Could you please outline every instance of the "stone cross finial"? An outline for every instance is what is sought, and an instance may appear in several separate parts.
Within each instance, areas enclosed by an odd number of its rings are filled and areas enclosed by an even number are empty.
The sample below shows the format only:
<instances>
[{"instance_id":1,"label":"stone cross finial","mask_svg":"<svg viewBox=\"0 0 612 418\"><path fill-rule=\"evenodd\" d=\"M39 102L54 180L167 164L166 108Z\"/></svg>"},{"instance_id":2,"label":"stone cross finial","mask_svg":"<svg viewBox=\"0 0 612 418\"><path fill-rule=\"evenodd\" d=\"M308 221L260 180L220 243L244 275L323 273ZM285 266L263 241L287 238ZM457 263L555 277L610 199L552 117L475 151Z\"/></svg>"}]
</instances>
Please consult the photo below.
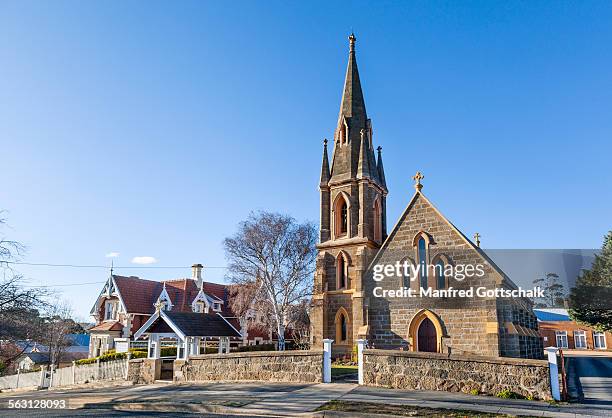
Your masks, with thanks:
<instances>
[{"instance_id":1,"label":"stone cross finial","mask_svg":"<svg viewBox=\"0 0 612 418\"><path fill-rule=\"evenodd\" d=\"M323 140L324 146L327 146L328 141L327 138L324 138L324 142Z\"/></svg>"},{"instance_id":2,"label":"stone cross finial","mask_svg":"<svg viewBox=\"0 0 612 418\"><path fill-rule=\"evenodd\" d=\"M474 239L476 243L476 246L479 247L480 247L480 239L481 235L477 232L474 235Z\"/></svg>"},{"instance_id":3,"label":"stone cross finial","mask_svg":"<svg viewBox=\"0 0 612 418\"><path fill-rule=\"evenodd\" d=\"M161 310L163 307L163 303L159 300L154 304L155 308L156 312L162 311Z\"/></svg>"},{"instance_id":4,"label":"stone cross finial","mask_svg":"<svg viewBox=\"0 0 612 418\"><path fill-rule=\"evenodd\" d=\"M382 150L382 146L378 146L377 149L378 153L381 153Z\"/></svg>"},{"instance_id":5,"label":"stone cross finial","mask_svg":"<svg viewBox=\"0 0 612 418\"><path fill-rule=\"evenodd\" d=\"M421 180L424 179L424 175L419 171L417 171L417 173L412 178L414 181L415 179L415 186L413 187L419 191L422 189L423 185L421 184Z\"/></svg>"}]
</instances>

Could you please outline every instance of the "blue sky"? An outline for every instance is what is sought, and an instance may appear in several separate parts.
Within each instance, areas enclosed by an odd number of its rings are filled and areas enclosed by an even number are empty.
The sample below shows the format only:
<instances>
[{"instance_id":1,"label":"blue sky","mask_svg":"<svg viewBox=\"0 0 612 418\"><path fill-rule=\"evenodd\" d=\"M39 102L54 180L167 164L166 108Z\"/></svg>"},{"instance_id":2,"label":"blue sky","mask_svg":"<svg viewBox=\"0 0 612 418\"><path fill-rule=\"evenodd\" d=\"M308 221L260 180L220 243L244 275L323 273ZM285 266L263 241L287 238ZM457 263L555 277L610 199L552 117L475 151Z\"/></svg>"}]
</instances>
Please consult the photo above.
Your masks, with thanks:
<instances>
[{"instance_id":1,"label":"blue sky","mask_svg":"<svg viewBox=\"0 0 612 418\"><path fill-rule=\"evenodd\" d=\"M7 210L10 237L27 244L26 262L68 264L108 264L107 252L120 252L114 263L128 267L133 256L154 256L160 266L188 266L195 262L217 267L225 264L221 242L251 210L264 209L288 213L300 220L318 220L318 183L323 137L333 137L348 52L347 36L353 29L357 37L357 57L375 143L382 145L388 186L388 218L392 227L413 192L411 177L417 169L425 173L424 192L467 236L480 231L484 248L599 248L603 234L611 228L612 82L612 4L608 2L282 2L0 2L0 165L2 169L0 208ZM70 284L105 281L107 270L19 266L32 285ZM60 287L79 316L86 317L100 285ZM189 276L188 270L126 269L117 272L155 279ZM208 280L223 281L222 268L205 271Z\"/></svg>"}]
</instances>

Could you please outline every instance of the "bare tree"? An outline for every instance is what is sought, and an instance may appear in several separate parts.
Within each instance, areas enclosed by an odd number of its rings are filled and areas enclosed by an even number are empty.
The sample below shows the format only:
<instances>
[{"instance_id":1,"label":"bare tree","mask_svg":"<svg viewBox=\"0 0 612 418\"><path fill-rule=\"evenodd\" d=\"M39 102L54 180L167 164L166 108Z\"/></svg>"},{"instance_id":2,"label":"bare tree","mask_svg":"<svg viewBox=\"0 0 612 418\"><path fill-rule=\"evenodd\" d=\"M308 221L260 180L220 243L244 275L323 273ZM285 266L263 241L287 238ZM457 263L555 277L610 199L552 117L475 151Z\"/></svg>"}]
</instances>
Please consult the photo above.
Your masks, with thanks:
<instances>
[{"instance_id":1,"label":"bare tree","mask_svg":"<svg viewBox=\"0 0 612 418\"><path fill-rule=\"evenodd\" d=\"M45 311L42 320L43 324L40 342L49 348L49 363L53 365L59 365L60 360L67 347L71 346L73 342L69 339L68 335L76 331L79 326L71 318L72 314L72 310L68 303L64 301L59 301L55 304L49 305Z\"/></svg>"},{"instance_id":2,"label":"bare tree","mask_svg":"<svg viewBox=\"0 0 612 418\"><path fill-rule=\"evenodd\" d=\"M310 301L305 299L291 306L289 310L289 314L288 327L291 331L294 343L300 349L308 349L310 346L310 319L309 315Z\"/></svg>"},{"instance_id":3,"label":"bare tree","mask_svg":"<svg viewBox=\"0 0 612 418\"><path fill-rule=\"evenodd\" d=\"M22 254L24 247L17 242L7 239L3 233L0 237L0 360L8 368L28 347L27 342L35 339L40 336L41 321L37 309L45 305L45 297L50 294L47 290L39 288L29 288L25 286L23 277L11 268L9 262L16 260L18 256ZM6 227L5 219L0 218L0 227ZM18 346L17 342L26 342Z\"/></svg>"},{"instance_id":4,"label":"bare tree","mask_svg":"<svg viewBox=\"0 0 612 418\"><path fill-rule=\"evenodd\" d=\"M282 352L285 348L285 327L287 323L290 306L307 297L311 291L311 276L314 271L314 263L316 255L315 243L317 238L316 229L312 223L299 224L290 216L267 212L251 213L248 219L240 224L238 232L232 238L226 238L224 242L226 256L229 262L228 277L234 284L250 286L254 289L251 293L251 301L268 301L278 338L278 347Z\"/></svg>"}]
</instances>

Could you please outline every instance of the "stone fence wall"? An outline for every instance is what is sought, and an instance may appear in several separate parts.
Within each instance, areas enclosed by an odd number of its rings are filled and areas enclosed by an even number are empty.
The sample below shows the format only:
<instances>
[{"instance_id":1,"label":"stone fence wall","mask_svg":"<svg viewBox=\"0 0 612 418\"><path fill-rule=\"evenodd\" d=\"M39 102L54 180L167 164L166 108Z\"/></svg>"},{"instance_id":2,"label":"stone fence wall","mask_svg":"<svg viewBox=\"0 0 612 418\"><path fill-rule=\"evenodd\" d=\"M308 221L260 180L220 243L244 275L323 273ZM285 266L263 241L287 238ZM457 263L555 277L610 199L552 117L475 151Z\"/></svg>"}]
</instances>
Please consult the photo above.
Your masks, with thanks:
<instances>
[{"instance_id":1,"label":"stone fence wall","mask_svg":"<svg viewBox=\"0 0 612 418\"><path fill-rule=\"evenodd\" d=\"M473 389L483 394L495 395L505 389L523 396L546 400L552 400L548 364L545 360L535 360L495 357L485 357L465 355L452 355L433 353L408 352L387 350L364 350L363 383L367 385L416 390L433 390L470 393Z\"/></svg>"},{"instance_id":2,"label":"stone fence wall","mask_svg":"<svg viewBox=\"0 0 612 418\"><path fill-rule=\"evenodd\" d=\"M187 360L174 360L174 380L179 382L202 381L232 381L255 380L279 382L296 382L315 383L322 382L323 374L323 351L312 351L255 352L203 355L191 357Z\"/></svg>"},{"instance_id":3,"label":"stone fence wall","mask_svg":"<svg viewBox=\"0 0 612 418\"><path fill-rule=\"evenodd\" d=\"M128 365L127 380L135 383L136 384L147 384L154 383L156 379L159 379L161 363L161 359L152 359L141 358L130 360Z\"/></svg>"}]
</instances>

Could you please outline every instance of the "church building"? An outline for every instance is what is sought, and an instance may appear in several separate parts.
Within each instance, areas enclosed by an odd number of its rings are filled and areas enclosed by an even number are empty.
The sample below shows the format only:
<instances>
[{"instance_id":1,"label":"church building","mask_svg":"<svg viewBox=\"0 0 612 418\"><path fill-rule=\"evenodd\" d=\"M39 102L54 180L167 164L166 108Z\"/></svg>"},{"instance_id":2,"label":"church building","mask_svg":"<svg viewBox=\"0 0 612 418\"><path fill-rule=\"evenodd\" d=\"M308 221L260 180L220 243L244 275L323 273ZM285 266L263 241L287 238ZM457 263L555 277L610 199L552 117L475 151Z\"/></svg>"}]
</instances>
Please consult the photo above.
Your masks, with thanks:
<instances>
[{"instance_id":1,"label":"church building","mask_svg":"<svg viewBox=\"0 0 612 418\"><path fill-rule=\"evenodd\" d=\"M320 347L323 339L334 339L333 356L351 354L358 339L366 339L374 348L491 356L542 358L543 350L531 301L523 297L474 296L470 298L417 296L407 297L379 296L383 290L388 291L428 288L438 290L478 288L516 290L516 286L488 256L440 213L422 192L423 175L417 172L415 190L405 210L391 231L387 235L386 200L388 193L382 159L382 148L374 145L372 121L368 118L356 60L355 35L349 36L349 53L348 64L330 163L325 139L320 180L320 241L318 248L311 315L313 347ZM374 270L376 265L394 265L398 262L413 266L434 266L440 268L423 268L417 277L394 276L374 281ZM459 280L458 275L448 274L448 268L468 264L482 266L482 275Z\"/></svg>"}]
</instances>

